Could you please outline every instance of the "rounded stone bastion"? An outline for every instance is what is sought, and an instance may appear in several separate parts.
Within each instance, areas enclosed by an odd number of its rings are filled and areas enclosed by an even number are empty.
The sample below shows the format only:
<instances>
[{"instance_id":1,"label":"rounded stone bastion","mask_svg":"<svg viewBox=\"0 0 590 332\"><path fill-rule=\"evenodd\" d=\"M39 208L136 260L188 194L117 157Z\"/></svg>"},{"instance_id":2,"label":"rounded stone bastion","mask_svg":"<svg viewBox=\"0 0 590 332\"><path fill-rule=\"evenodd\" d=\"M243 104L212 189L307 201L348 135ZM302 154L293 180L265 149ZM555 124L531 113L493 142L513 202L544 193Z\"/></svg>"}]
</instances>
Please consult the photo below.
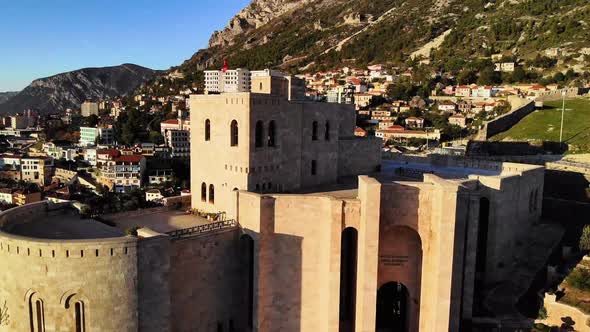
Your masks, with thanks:
<instances>
[{"instance_id":1,"label":"rounded stone bastion","mask_svg":"<svg viewBox=\"0 0 590 332\"><path fill-rule=\"evenodd\" d=\"M82 219L71 203L58 203L40 202L14 208L0 213L0 309L5 320L0 325L0 332L49 331L138 331L137 266L137 239L126 235L120 230L91 219Z\"/></svg>"}]
</instances>

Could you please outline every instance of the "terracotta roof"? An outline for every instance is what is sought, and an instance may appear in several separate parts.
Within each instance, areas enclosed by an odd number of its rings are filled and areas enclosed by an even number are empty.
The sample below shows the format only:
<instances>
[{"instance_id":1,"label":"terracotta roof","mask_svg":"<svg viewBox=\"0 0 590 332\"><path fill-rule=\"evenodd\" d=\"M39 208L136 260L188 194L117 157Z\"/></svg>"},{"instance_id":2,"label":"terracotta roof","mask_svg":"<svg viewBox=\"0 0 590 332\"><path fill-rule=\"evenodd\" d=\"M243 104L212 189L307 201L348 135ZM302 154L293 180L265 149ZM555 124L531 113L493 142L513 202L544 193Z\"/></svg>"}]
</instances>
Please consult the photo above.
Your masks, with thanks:
<instances>
[{"instance_id":1,"label":"terracotta roof","mask_svg":"<svg viewBox=\"0 0 590 332\"><path fill-rule=\"evenodd\" d=\"M387 131L403 131L406 129L403 126L399 125L394 125L389 127L388 126Z\"/></svg>"},{"instance_id":2,"label":"terracotta roof","mask_svg":"<svg viewBox=\"0 0 590 332\"><path fill-rule=\"evenodd\" d=\"M166 121L161 122L161 124L178 124L178 119L170 119L168 120L164 120Z\"/></svg>"},{"instance_id":3,"label":"terracotta roof","mask_svg":"<svg viewBox=\"0 0 590 332\"><path fill-rule=\"evenodd\" d=\"M108 150L101 150L97 151L97 154L102 154L100 155L106 154L112 157L116 157L119 156L120 152L117 150L112 149Z\"/></svg>"},{"instance_id":4,"label":"terracotta roof","mask_svg":"<svg viewBox=\"0 0 590 332\"><path fill-rule=\"evenodd\" d=\"M114 159L115 162L122 162L139 163L143 157L142 155L124 155Z\"/></svg>"}]
</instances>

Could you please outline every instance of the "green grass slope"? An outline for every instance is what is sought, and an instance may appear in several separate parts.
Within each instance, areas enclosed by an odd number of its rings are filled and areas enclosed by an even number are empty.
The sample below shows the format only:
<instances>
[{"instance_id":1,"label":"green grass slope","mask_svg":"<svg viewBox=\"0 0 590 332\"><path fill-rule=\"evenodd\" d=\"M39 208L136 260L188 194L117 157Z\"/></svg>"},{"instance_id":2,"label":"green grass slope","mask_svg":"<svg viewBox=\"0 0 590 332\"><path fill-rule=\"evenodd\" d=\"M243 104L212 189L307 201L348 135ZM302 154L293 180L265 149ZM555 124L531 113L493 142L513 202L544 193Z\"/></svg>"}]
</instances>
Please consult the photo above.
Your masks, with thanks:
<instances>
[{"instance_id":1,"label":"green grass slope","mask_svg":"<svg viewBox=\"0 0 590 332\"><path fill-rule=\"evenodd\" d=\"M530 114L509 130L493 137L492 140L499 141L547 141L559 142L562 103L559 101L545 103L545 108L534 112ZM586 153L590 152L590 99L584 98L567 100L566 99L564 120L563 141L569 145L569 152L574 153Z\"/></svg>"}]
</instances>

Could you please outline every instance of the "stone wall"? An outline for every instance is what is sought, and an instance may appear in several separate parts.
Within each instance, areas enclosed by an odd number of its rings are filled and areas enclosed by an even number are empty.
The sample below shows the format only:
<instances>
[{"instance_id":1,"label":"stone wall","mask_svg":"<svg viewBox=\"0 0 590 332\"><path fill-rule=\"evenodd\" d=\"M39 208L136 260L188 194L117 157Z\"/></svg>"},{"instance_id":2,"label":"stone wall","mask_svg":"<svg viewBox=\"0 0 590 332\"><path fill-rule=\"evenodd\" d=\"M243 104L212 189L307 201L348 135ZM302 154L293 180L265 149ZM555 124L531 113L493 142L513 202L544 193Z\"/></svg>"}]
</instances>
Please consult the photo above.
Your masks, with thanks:
<instances>
[{"instance_id":1,"label":"stone wall","mask_svg":"<svg viewBox=\"0 0 590 332\"><path fill-rule=\"evenodd\" d=\"M581 88L575 87L573 88L566 88L564 89L547 91L538 93L536 100L545 102L548 101L552 101L561 100L563 97L563 93L565 93L566 98L573 98L578 97L588 92L589 88Z\"/></svg>"},{"instance_id":2,"label":"stone wall","mask_svg":"<svg viewBox=\"0 0 590 332\"><path fill-rule=\"evenodd\" d=\"M44 314L43 324L46 331L75 331L74 311L74 302L83 301L86 331L138 331L137 302L137 239L129 237L95 240L56 240L34 239L13 235L0 231L0 302L6 301L10 317L9 326L0 327L0 331L13 332L30 331L30 305L35 306L37 300L41 300ZM13 220L25 222L34 218L41 218L48 212L48 203L42 202L5 211L0 214L2 230Z\"/></svg>"},{"instance_id":3,"label":"stone wall","mask_svg":"<svg viewBox=\"0 0 590 332\"><path fill-rule=\"evenodd\" d=\"M171 264L170 260L171 242L169 236L158 236L141 239L138 243L138 254L137 258L138 280L137 290L138 294L138 309L139 331L160 332L166 332L171 331L171 300L170 270Z\"/></svg>"},{"instance_id":4,"label":"stone wall","mask_svg":"<svg viewBox=\"0 0 590 332\"><path fill-rule=\"evenodd\" d=\"M535 111L535 101L529 101L529 102L520 107L515 109L510 112L499 117L493 120L486 122L483 127L479 132L477 136L477 140L487 140L492 137L511 128L526 116Z\"/></svg>"},{"instance_id":5,"label":"stone wall","mask_svg":"<svg viewBox=\"0 0 590 332\"><path fill-rule=\"evenodd\" d=\"M183 332L196 331L231 331L231 327L241 332L246 324L245 285L244 279L246 274L241 263L241 254L239 246L241 233L239 229L233 229L190 238L172 241L170 245L170 266L169 279L171 331Z\"/></svg>"},{"instance_id":6,"label":"stone wall","mask_svg":"<svg viewBox=\"0 0 590 332\"><path fill-rule=\"evenodd\" d=\"M343 139L339 140L338 153L338 177L351 176L355 176L361 174L369 174L377 172L381 166L381 140L374 138L353 138L349 139ZM360 150L364 153L359 153Z\"/></svg>"}]
</instances>

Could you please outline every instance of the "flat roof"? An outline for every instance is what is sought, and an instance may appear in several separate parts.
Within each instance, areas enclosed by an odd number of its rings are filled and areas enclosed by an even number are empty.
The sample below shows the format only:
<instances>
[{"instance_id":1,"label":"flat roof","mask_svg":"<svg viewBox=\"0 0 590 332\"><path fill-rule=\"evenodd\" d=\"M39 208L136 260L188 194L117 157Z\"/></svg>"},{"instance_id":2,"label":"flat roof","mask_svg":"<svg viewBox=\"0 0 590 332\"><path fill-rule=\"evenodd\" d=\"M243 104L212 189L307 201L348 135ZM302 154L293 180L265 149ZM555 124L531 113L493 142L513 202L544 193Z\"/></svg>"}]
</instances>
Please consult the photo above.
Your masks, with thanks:
<instances>
[{"instance_id":1,"label":"flat roof","mask_svg":"<svg viewBox=\"0 0 590 332\"><path fill-rule=\"evenodd\" d=\"M390 175L395 173L395 170L401 168L414 170L426 173L432 173L446 179L466 179L470 175L493 176L497 176L501 175L501 171L485 169L461 167L450 167L425 163L409 162L390 160L382 160L382 175Z\"/></svg>"},{"instance_id":2,"label":"flat roof","mask_svg":"<svg viewBox=\"0 0 590 332\"><path fill-rule=\"evenodd\" d=\"M164 234L165 233L177 230L189 228L204 224L211 223L211 221L193 214L189 214L183 211L164 211L152 212L145 209L145 213L124 217L118 217L111 219L111 216L107 215L102 217L113 222L118 230L123 231L135 227L144 228L148 228L156 232Z\"/></svg>"},{"instance_id":3,"label":"flat roof","mask_svg":"<svg viewBox=\"0 0 590 332\"><path fill-rule=\"evenodd\" d=\"M52 215L46 216L41 216L29 222L19 224L15 223L10 225L3 230L8 233L16 235L42 239L70 240L99 239L123 237L125 233L119 229L107 225L93 219L82 219L76 210L72 209L64 209Z\"/></svg>"}]
</instances>

